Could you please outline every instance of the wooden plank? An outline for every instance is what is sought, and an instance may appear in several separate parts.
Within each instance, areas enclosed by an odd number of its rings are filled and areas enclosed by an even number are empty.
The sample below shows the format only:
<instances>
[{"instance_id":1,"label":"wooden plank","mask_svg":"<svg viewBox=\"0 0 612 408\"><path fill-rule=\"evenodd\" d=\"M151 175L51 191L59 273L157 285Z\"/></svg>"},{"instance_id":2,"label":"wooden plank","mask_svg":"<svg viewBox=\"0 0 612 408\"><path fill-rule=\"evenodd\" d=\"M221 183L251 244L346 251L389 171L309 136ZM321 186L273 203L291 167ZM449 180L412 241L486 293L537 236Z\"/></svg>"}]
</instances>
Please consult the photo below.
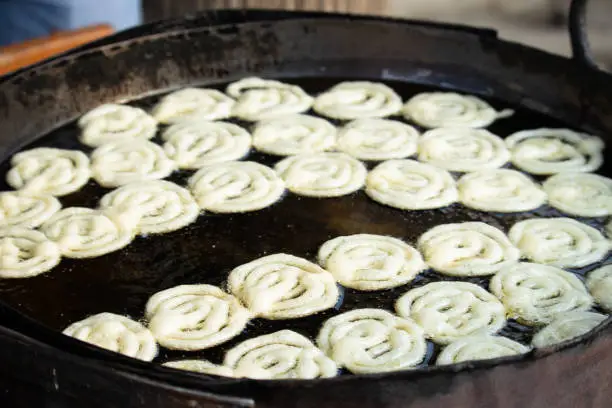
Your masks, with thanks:
<instances>
[{"instance_id":1,"label":"wooden plank","mask_svg":"<svg viewBox=\"0 0 612 408\"><path fill-rule=\"evenodd\" d=\"M105 24L101 24L70 31L62 31L54 33L46 37L38 38L0 48L0 75L2 75L38 62L71 49L106 36L112 34L114 30L110 25Z\"/></svg>"}]
</instances>

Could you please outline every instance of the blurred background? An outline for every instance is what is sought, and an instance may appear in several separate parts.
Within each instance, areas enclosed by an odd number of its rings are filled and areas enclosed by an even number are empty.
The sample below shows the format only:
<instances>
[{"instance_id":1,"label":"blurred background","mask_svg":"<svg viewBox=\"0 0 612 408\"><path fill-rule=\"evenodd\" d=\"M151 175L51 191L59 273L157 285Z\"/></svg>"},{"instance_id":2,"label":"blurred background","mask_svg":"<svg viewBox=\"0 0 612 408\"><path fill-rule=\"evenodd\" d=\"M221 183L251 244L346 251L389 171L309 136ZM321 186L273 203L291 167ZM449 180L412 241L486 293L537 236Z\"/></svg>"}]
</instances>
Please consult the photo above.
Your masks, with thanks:
<instances>
[{"instance_id":1,"label":"blurred background","mask_svg":"<svg viewBox=\"0 0 612 408\"><path fill-rule=\"evenodd\" d=\"M524 43L559 54L569 55L570 49L565 23L570 0L0 0L0 47L0 65L9 58L16 48L22 50L40 42L40 38L54 33L54 37L61 37L64 30L79 30L76 34L68 32L68 47L138 24L214 8L261 8L328 11L395 16L395 17L459 23L497 29L502 38ZM589 5L588 20L593 49L602 66L612 69L612 0L591 0ZM90 28L100 23L107 25Z\"/></svg>"}]
</instances>

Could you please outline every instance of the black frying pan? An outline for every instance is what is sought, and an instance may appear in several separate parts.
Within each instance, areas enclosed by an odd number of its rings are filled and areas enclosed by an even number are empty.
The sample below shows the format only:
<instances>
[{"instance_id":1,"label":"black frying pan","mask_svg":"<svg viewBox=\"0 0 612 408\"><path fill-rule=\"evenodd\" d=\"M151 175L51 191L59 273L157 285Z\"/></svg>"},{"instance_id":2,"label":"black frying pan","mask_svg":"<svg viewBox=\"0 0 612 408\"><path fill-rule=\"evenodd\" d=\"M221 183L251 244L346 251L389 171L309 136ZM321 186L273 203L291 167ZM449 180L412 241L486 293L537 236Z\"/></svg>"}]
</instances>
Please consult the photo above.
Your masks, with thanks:
<instances>
[{"instance_id":1,"label":"black frying pan","mask_svg":"<svg viewBox=\"0 0 612 408\"><path fill-rule=\"evenodd\" d=\"M24 389L43 389L58 397L88 398L89 406L187 406L189 400L213 403L212 395L196 395L199 390L245 398L223 403L268 406L406 406L406 401L414 401L415 406L438 406L450 394L458 407L468 403L485 406L570 406L571 399L559 401L559 391L580 385L580 390L600 390L587 396L595 407L608 394L589 379L596 374L599 382L612 375L605 365L611 361L604 348L612 343L609 324L594 335L574 341L568 350L550 355L551 349L525 358L509 358L490 370L495 361L380 375L349 376L317 381L259 381L218 379L156 367L94 348L58 334L56 330L89 314L108 310L140 317L147 297L156 291L182 283L222 283L229 269L265 254L284 251L312 259L318 246L331 237L360 232L389 234L414 242L418 235L438 223L480 219L505 229L515 221L534 215L523 214L494 217L456 205L448 209L413 213L399 211L370 202L362 192L337 199L316 200L289 195L279 204L257 213L228 216L204 215L194 225L176 233L139 239L123 251L85 261L65 261L48 275L21 281L0 282L1 315L0 354L11 372L7 381L24 384ZM302 15L289 21L263 16L264 21L228 25L229 11L218 26L200 28L197 18L181 29L176 21L167 32L128 39L120 34L116 43L91 47L11 76L0 84L0 156L28 144L85 149L76 143L76 128L69 122L83 112L107 101L128 100L146 107L166 90L190 84L216 86L253 73L298 83L314 94L341 80L361 78L389 82L404 98L432 87L458 90L488 97L496 107L517 107L518 114L489 128L503 136L520 129L544 126L569 126L609 137L612 126L612 103L607 97L612 89L611 77L593 68L586 53L572 61L499 40L490 32L378 19ZM245 338L287 327L312 336L325 318L337 312L333 311L290 322L254 321L247 334L226 345L199 354L217 361L225 348ZM410 285L399 289L371 294L346 293L340 311L371 305L389 307ZM62 199L65 205L95 206L104 190L92 182L83 191ZM584 0L573 3L573 35L576 52L585 51L579 17ZM528 342L532 330L512 323L503 334ZM81 383L104 394L92 399L77 385ZM276 158L254 153L249 158L271 164ZM428 272L412 286L441 277ZM571 379L558 373L570 368L580 374ZM177 173L173 179L181 184L188 173ZM180 353L163 353L161 359L181 357ZM537 215L559 215L553 209L545 209ZM532 384L538 384L538 393L524 391ZM609 160L602 174L612 174ZM604 220L596 219L591 222L600 227ZM472 280L486 286L486 278Z\"/></svg>"}]
</instances>

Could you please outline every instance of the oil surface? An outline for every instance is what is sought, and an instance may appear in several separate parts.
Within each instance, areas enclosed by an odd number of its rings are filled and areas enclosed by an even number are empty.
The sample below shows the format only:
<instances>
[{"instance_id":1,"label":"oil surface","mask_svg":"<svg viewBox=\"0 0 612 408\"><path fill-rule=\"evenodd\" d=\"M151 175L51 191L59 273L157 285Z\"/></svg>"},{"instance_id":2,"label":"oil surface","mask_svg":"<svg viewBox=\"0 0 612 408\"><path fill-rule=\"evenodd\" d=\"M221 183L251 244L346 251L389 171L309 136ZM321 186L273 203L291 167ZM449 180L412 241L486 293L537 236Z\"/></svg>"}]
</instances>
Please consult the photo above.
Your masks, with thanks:
<instances>
[{"instance_id":1,"label":"oil surface","mask_svg":"<svg viewBox=\"0 0 612 408\"><path fill-rule=\"evenodd\" d=\"M535 211L511 214L487 213L466 208L459 204L440 209L420 211L404 211L377 204L360 191L343 197L322 199L301 197L288 192L276 205L251 213L227 215L205 213L187 228L171 233L138 238L122 250L97 258L78 260L64 258L58 266L48 273L33 278L17 280L0 280L0 300L53 330L62 330L71 323L100 312L111 312L142 319L146 301L153 293L181 284L207 283L224 287L228 273L235 267L265 255L284 252L316 261L317 249L327 240L338 236L362 233L391 235L414 245L421 234L438 224L468 221L482 221L506 231L516 222L531 217L567 216L546 205ZM392 311L395 300L409 289L437 280L464 280L488 287L489 278L449 278L432 271L425 271L409 284L390 290L366 293L344 288L342 300L335 309L300 319L276 321L254 319L241 335L222 345L198 352L184 352L162 349L156 361L162 362L170 359L202 357L218 363L229 348L245 339L283 329L291 329L314 339L324 320L341 312L366 307L383 308ZM499 120L487 129L502 137L520 130L542 127L569 127L541 115L495 101L489 101L497 108L512 108L517 111L511 118ZM91 152L90 148L78 143L78 127L74 123L56 130L28 147L50 146ZM100 198L109 191L90 181L82 190L61 199L63 206L81 206L95 208ZM510 320L500 334L528 344L535 331L531 328ZM316 94L345 79L333 78L286 81L302 86L309 94ZM396 82L386 82L406 100L416 93L433 90L426 86ZM283 158L252 152L246 159L271 166ZM177 171L168 179L184 186L193 171ZM158 96L135 101L130 104L148 109L158 100ZM600 218L578 219L602 230L606 219ZM611 260L609 259L574 272L581 275ZM609 160L599 172L611 176L612 164ZM0 174L5 174L9 168L8 159L0 166ZM438 350L432 344L429 363L434 361ZM9 190L2 177L0 189ZM250 128L250 124L234 120L238 124ZM366 163L370 168L376 163Z\"/></svg>"}]
</instances>

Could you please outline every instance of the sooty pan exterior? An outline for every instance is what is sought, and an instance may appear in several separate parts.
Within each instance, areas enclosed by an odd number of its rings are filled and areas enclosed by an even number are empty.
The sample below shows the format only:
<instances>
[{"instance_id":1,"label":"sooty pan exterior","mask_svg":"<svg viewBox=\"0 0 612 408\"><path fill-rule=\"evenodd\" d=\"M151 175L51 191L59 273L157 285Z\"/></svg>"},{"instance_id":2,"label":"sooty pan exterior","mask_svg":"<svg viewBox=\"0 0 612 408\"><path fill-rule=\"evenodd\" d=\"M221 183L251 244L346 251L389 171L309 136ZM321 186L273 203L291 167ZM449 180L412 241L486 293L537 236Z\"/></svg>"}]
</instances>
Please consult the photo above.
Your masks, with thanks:
<instances>
[{"instance_id":1,"label":"sooty pan exterior","mask_svg":"<svg viewBox=\"0 0 612 408\"><path fill-rule=\"evenodd\" d=\"M134 98L190 84L226 82L249 74L276 77L354 77L399 80L432 85L492 97L523 106L602 136L612 144L612 78L583 64L496 39L495 33L398 22L343 18L299 19L201 27L191 19L188 28L162 32L87 49L29 69L0 82L0 158L4 158L20 147L101 103ZM524 407L608 407L612 396L612 328L608 322L596 334L577 339L558 352L543 350L521 361L510 357L500 364L485 362L374 376L350 376L324 381L280 381L222 380L154 367L74 342L16 314L0 304L0 359L4 369L0 375L2 407L233 407L250 406L273 407L437 407L441 406Z\"/></svg>"},{"instance_id":2,"label":"sooty pan exterior","mask_svg":"<svg viewBox=\"0 0 612 408\"><path fill-rule=\"evenodd\" d=\"M0 359L3 369L0 375L0 406L14 408L84 408L130 408L134 407L165 408L277 407L281 408L340 407L347 408L386 407L435 408L441 407L532 408L553 407L558 408L609 407L612 378L610 351L612 347L612 331L608 328L597 333L588 340L579 339L565 349L545 356L534 356L522 362L499 362L476 363L426 372L400 373L386 375L341 377L334 381L311 381L260 382L247 380L207 382L205 377L187 374L179 376L162 369L150 369L144 364L138 364L110 353L100 353L86 346L75 355L72 350L62 350L18 333L7 329L0 330ZM104 364L99 361L106 357Z\"/></svg>"}]
</instances>

